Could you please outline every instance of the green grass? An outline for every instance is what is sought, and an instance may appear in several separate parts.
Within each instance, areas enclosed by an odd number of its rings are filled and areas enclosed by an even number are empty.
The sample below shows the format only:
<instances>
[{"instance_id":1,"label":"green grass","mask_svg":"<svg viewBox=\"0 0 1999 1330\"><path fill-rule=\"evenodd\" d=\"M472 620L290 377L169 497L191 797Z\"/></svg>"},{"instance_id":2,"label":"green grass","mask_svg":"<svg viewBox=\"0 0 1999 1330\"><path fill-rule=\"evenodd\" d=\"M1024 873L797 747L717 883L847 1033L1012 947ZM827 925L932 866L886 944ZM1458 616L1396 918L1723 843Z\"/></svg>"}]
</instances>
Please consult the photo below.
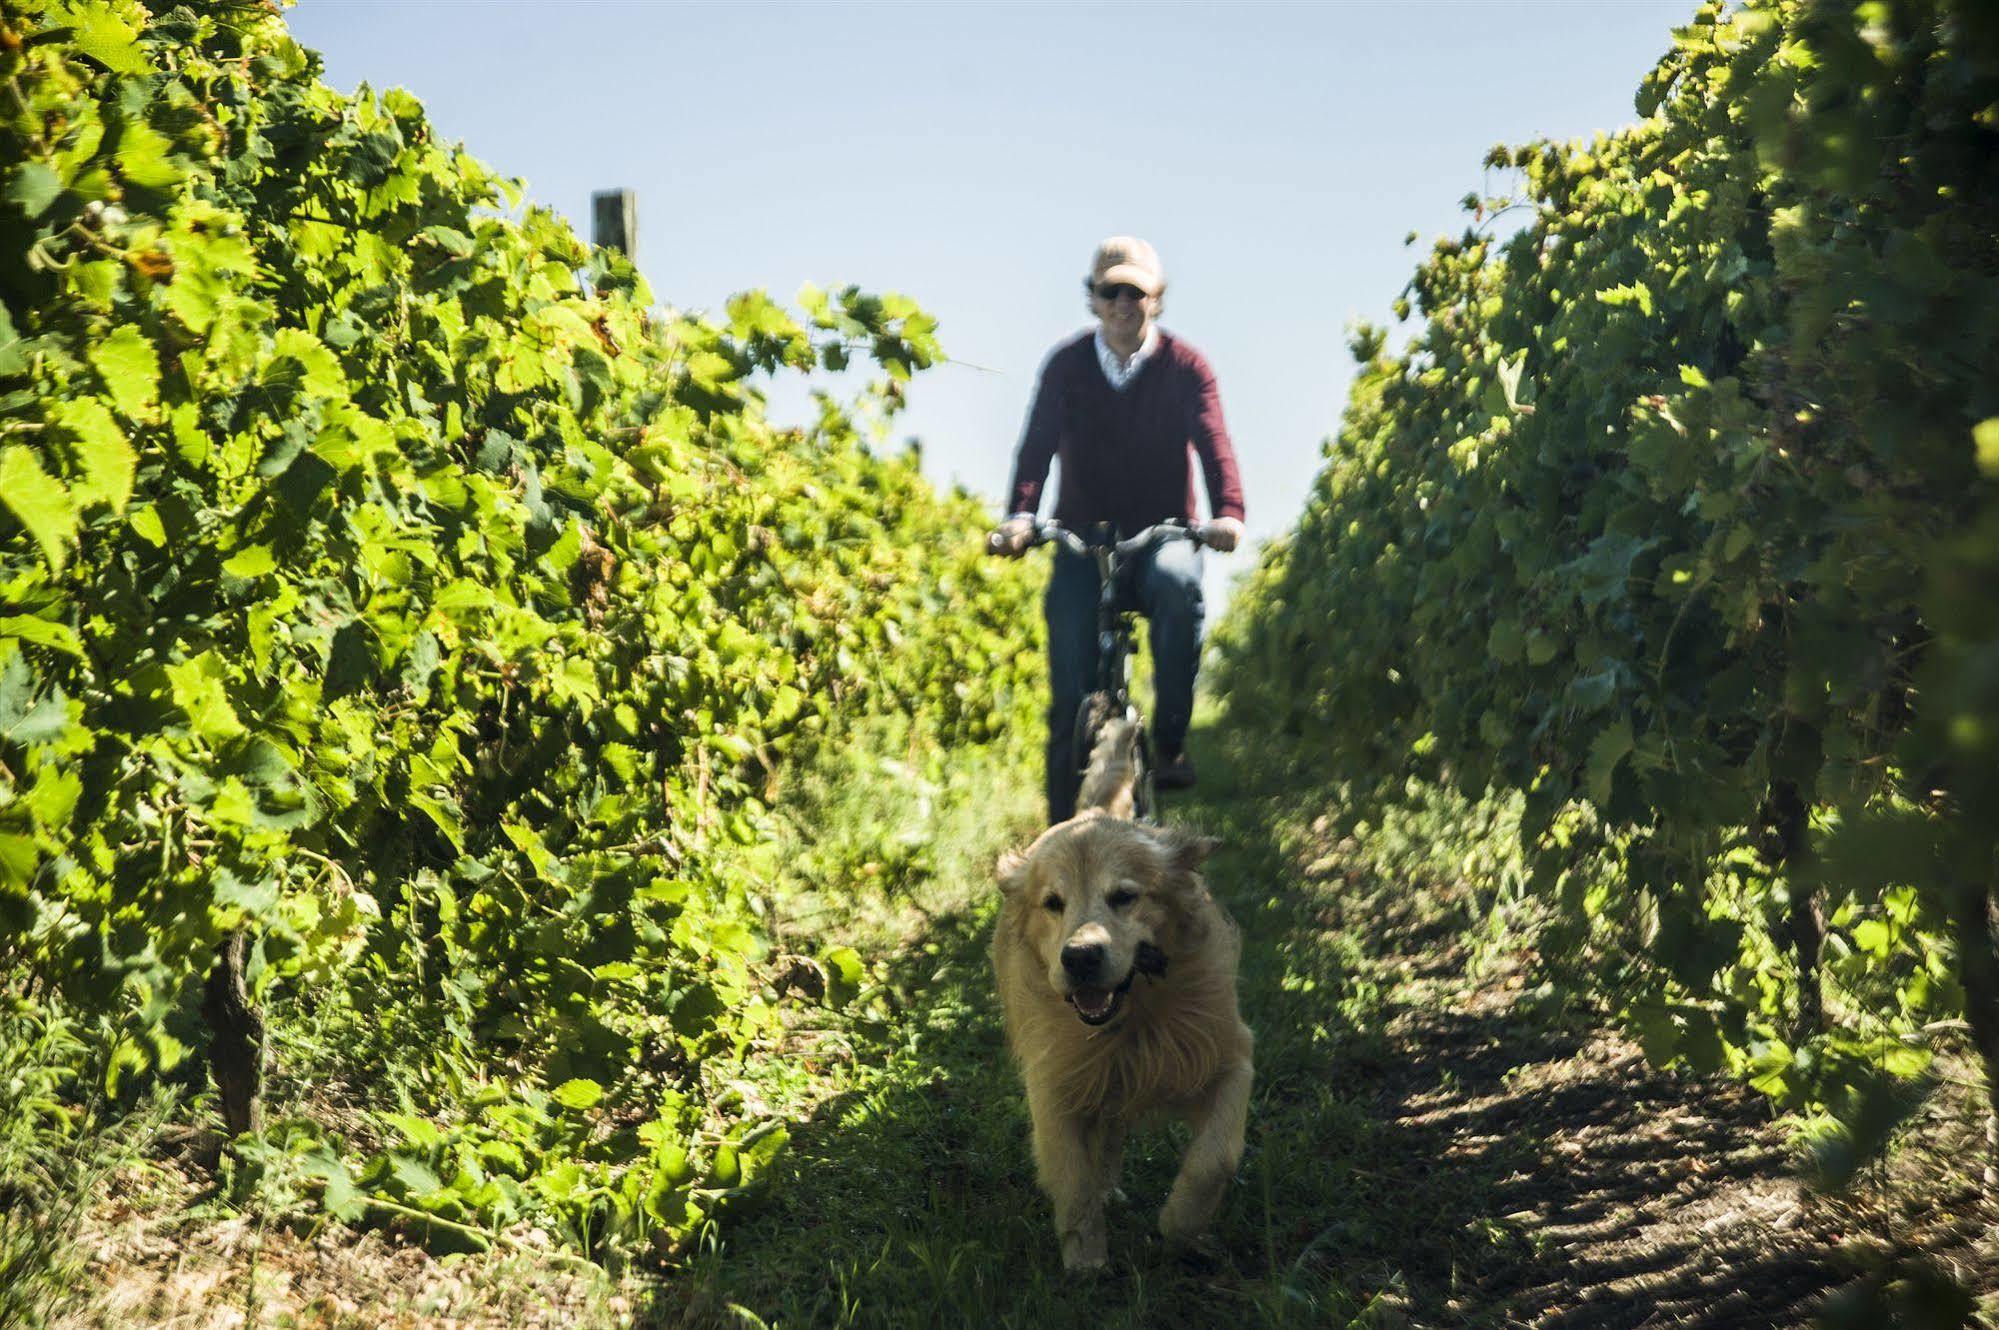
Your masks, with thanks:
<instances>
[{"instance_id":1,"label":"green grass","mask_svg":"<svg viewBox=\"0 0 1999 1330\"><path fill-rule=\"evenodd\" d=\"M1376 972L1367 931L1333 923L1330 892L1301 884L1295 859L1316 808L1310 796L1288 800L1257 776L1253 754L1234 753L1203 728L1192 740L1202 787L1167 807L1168 819L1199 826L1222 839L1207 876L1245 932L1241 988L1245 1017L1257 1034L1257 1074L1246 1160L1209 1252L1189 1261L1165 1252L1153 1229L1185 1136L1169 1125L1133 1135L1121 1204L1113 1203L1110 1272L1081 1279L1063 1273L1046 1203L1034 1183L1024 1098L1005 1051L986 954L995 901L989 868L999 848L1034 831L1031 808L960 824L939 857L939 876L904 904L904 940L889 956L888 1001L849 1028L856 1056L845 1085L796 1132L789 1170L756 1212L738 1216L690 1269L665 1283L649 1318L659 1325L942 1326L1370 1325L1414 1273L1447 1280L1456 1236L1482 1212L1458 1179L1426 1182L1371 1105L1387 1049L1382 1029L1394 976ZM1038 790L1038 772L1020 771L1009 778ZM1438 1239L1439 1212L1452 1229ZM891 931L873 941L894 948Z\"/></svg>"},{"instance_id":2,"label":"green grass","mask_svg":"<svg viewBox=\"0 0 1999 1330\"><path fill-rule=\"evenodd\" d=\"M176 1104L178 1094L163 1086L127 1112L111 1113L98 1096L76 1096L79 1066L88 1066L83 1047L67 1017L52 1006L38 1007L0 997L0 1330L35 1330L50 1323L87 1286L88 1262L82 1243L91 1209L112 1177L144 1157Z\"/></svg>"}]
</instances>

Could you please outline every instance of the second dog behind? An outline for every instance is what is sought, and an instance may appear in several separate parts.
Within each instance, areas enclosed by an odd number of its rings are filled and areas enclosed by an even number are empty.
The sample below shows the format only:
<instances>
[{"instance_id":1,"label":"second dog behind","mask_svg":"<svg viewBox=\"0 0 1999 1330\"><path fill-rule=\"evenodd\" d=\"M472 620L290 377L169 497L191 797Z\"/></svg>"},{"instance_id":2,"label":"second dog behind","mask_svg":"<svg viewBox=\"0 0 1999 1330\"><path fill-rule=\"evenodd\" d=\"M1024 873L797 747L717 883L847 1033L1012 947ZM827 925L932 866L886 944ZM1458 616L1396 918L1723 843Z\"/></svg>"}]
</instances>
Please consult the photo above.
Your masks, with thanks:
<instances>
[{"instance_id":1,"label":"second dog behind","mask_svg":"<svg viewBox=\"0 0 1999 1330\"><path fill-rule=\"evenodd\" d=\"M1078 793L1077 806L1078 810L1099 809L1115 817L1129 819L1134 817L1136 808L1136 788L1139 775L1139 748L1142 737L1142 724L1135 719L1122 717L1106 720L1098 731Z\"/></svg>"}]
</instances>

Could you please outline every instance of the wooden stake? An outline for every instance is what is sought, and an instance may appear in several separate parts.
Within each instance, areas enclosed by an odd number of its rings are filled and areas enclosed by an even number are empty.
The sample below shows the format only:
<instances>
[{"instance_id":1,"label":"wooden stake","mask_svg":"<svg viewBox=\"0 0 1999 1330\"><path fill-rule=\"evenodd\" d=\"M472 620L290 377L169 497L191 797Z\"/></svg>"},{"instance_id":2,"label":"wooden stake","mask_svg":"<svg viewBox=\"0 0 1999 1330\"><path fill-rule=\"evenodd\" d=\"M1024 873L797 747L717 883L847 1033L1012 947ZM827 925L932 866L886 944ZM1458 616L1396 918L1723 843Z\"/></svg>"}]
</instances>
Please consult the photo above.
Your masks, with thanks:
<instances>
[{"instance_id":1,"label":"wooden stake","mask_svg":"<svg viewBox=\"0 0 1999 1330\"><path fill-rule=\"evenodd\" d=\"M593 242L598 246L618 249L629 259L636 261L637 218L635 192L621 189L595 192L592 196L593 218Z\"/></svg>"}]
</instances>

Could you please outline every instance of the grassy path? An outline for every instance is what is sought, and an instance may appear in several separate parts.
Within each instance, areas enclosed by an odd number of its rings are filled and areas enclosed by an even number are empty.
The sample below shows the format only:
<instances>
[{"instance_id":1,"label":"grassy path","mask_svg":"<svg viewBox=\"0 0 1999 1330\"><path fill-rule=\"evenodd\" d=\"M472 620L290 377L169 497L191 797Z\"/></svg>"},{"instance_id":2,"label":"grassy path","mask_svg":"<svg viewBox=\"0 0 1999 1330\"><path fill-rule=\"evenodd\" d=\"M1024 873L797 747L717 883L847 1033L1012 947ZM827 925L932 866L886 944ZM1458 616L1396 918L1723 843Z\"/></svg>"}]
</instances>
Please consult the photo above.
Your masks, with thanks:
<instances>
[{"instance_id":1,"label":"grassy path","mask_svg":"<svg viewBox=\"0 0 1999 1330\"><path fill-rule=\"evenodd\" d=\"M1852 1279L1868 1249L1867 1230L1911 1225L1803 1191L1763 1103L1738 1087L1649 1070L1632 1047L1526 992L1516 958L1490 957L1469 977L1452 891L1376 881L1362 847L1325 845L1312 808L1259 787L1243 758L1196 734L1203 787L1167 812L1222 837L1209 879L1244 929L1243 1005L1259 1041L1248 1153L1211 1257L1193 1264L1167 1256L1151 1232L1181 1145L1170 1128L1134 1136L1121 1206L1113 1209L1111 1274L1082 1282L1062 1276L1045 1204L1032 1182L1026 1115L989 992L987 884L966 883L912 933L893 961L896 1016L855 1031L857 1082L795 1135L794 1172L757 1214L739 1220L653 1310L660 1324L804 1326L1588 1326L1806 1326L1826 1292ZM1924 1219L1932 1239L1969 1254L1989 1216L1974 1192L1960 1192Z\"/></svg>"}]
</instances>

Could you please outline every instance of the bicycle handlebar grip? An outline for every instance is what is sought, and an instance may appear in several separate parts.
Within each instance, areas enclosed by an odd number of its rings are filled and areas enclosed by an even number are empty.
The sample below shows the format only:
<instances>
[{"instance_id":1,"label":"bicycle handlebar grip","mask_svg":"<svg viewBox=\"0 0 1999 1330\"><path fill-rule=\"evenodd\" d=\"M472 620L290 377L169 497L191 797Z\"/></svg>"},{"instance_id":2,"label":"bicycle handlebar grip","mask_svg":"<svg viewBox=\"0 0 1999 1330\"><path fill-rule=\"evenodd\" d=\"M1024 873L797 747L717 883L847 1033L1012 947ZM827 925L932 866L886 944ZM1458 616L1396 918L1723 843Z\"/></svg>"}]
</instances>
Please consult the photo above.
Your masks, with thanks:
<instances>
[{"instance_id":1,"label":"bicycle handlebar grip","mask_svg":"<svg viewBox=\"0 0 1999 1330\"><path fill-rule=\"evenodd\" d=\"M1088 547L1082 539L1053 520L1036 521L1031 544L1058 543L1078 554L1086 554Z\"/></svg>"}]
</instances>

